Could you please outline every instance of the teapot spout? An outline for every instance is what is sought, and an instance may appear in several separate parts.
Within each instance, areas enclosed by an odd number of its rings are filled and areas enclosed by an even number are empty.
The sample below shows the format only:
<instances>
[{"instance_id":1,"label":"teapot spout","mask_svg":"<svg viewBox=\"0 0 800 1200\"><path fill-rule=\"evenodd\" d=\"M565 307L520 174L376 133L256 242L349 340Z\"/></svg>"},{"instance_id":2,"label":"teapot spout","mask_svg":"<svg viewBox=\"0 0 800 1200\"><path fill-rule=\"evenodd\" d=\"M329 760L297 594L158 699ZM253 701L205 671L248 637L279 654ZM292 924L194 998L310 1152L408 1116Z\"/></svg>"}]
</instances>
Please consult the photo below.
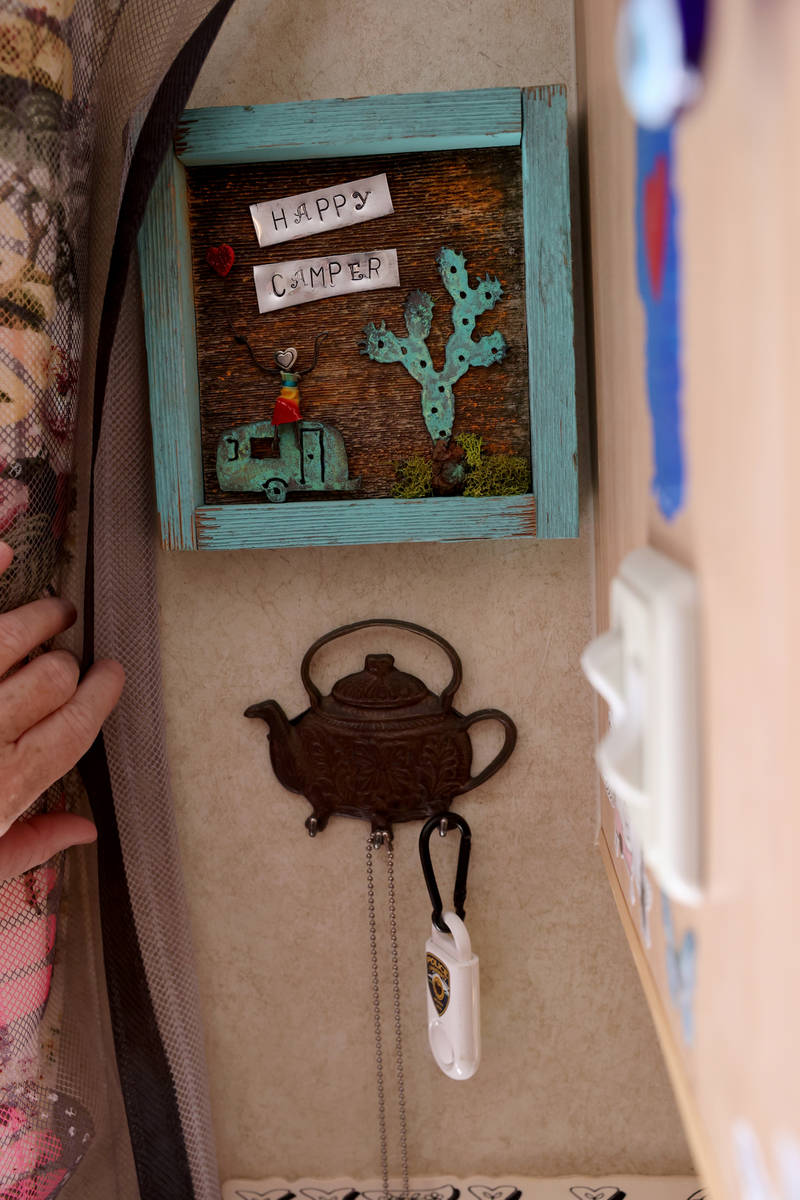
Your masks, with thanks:
<instances>
[{"instance_id":1,"label":"teapot spout","mask_svg":"<svg viewBox=\"0 0 800 1200\"><path fill-rule=\"evenodd\" d=\"M268 727L268 739L272 764L279 781L291 791L302 793L298 766L300 745L296 730L277 701L270 699L250 706L246 709L244 715L249 718L259 718L265 721Z\"/></svg>"},{"instance_id":2,"label":"teapot spout","mask_svg":"<svg viewBox=\"0 0 800 1200\"><path fill-rule=\"evenodd\" d=\"M292 730L288 719L280 704L275 700L270 699L251 705L246 709L244 715L249 718L259 718L265 720L271 733L288 738Z\"/></svg>"}]
</instances>

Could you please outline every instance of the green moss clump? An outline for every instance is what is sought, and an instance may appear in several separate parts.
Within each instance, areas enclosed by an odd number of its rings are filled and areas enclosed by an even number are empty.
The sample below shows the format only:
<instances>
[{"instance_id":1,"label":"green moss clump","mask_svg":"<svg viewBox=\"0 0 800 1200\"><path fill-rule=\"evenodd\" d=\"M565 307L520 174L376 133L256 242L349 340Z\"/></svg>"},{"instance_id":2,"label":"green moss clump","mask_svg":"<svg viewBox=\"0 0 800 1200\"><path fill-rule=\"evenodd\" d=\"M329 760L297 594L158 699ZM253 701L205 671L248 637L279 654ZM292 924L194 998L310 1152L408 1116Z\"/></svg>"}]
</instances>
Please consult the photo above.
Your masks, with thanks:
<instances>
[{"instance_id":1,"label":"green moss clump","mask_svg":"<svg viewBox=\"0 0 800 1200\"><path fill-rule=\"evenodd\" d=\"M530 466L522 456L506 454L484 454L482 438L475 433L462 433L454 439L464 451L465 481L462 494L466 497L501 496L525 494L530 491ZM396 481L391 494L397 499L415 499L433 496L433 464L431 459L419 454L396 464Z\"/></svg>"},{"instance_id":2,"label":"green moss clump","mask_svg":"<svg viewBox=\"0 0 800 1200\"><path fill-rule=\"evenodd\" d=\"M467 432L457 436L455 440L463 449L467 468L473 470L479 467L483 458L482 439L478 434Z\"/></svg>"},{"instance_id":3,"label":"green moss clump","mask_svg":"<svg viewBox=\"0 0 800 1200\"><path fill-rule=\"evenodd\" d=\"M420 455L414 455L408 459L396 465L396 482L392 491L393 498L412 499L432 496L432 476L433 468L431 460Z\"/></svg>"},{"instance_id":4,"label":"green moss clump","mask_svg":"<svg viewBox=\"0 0 800 1200\"><path fill-rule=\"evenodd\" d=\"M527 462L520 456L505 454L495 454L484 458L468 473L463 496L494 496L524 494L530 490L530 474Z\"/></svg>"}]
</instances>

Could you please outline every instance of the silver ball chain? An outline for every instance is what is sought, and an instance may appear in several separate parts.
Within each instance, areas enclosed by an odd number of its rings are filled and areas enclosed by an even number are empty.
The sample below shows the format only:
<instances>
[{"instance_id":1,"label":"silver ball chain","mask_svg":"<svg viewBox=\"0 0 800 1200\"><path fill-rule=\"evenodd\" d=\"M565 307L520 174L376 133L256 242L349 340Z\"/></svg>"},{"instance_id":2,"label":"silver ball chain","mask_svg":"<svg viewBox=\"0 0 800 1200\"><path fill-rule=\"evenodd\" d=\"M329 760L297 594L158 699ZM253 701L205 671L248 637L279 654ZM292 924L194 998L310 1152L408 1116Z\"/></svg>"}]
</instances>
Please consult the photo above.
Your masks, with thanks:
<instances>
[{"instance_id":1,"label":"silver ball chain","mask_svg":"<svg viewBox=\"0 0 800 1200\"><path fill-rule=\"evenodd\" d=\"M373 851L383 845L386 849L388 912L389 917L394 1026L395 1030L395 1065L397 1098L400 1132L400 1150L402 1181L402 1200L409 1200L409 1184L406 1107L404 1076L396 908L392 837L387 832L369 833L366 844L366 862L368 914L376 1055L378 1125L383 1189L386 1200L390 1198L382 1032L375 904Z\"/></svg>"}]
</instances>

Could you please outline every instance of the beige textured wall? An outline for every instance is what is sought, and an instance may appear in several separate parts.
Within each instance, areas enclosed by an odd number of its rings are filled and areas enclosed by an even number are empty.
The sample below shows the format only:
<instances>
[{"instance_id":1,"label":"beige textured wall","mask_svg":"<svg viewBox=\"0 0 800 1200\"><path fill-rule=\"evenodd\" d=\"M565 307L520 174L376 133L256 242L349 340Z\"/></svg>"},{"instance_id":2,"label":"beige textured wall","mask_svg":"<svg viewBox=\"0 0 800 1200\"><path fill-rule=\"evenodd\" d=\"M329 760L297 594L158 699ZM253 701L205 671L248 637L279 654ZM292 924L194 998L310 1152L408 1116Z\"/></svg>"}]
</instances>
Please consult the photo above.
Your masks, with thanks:
<instances>
[{"instance_id":1,"label":"beige textured wall","mask_svg":"<svg viewBox=\"0 0 800 1200\"><path fill-rule=\"evenodd\" d=\"M520 747L497 780L459 804L475 835L467 920L482 963L484 1061L475 1080L459 1085L441 1076L427 1052L422 971L430 908L416 857L417 828L399 828L396 837L412 1172L539 1173L621 1171L683 1172L691 1167L653 1033L596 850L591 698L576 665L591 628L591 514L588 497L585 413L582 409L583 504L581 541L535 544L519 541L203 554L160 555L164 666L170 751L204 1012L222 1175L378 1173L364 878L364 825L339 819L313 843L304 832L305 802L281 789L268 768L262 727L241 718L246 704L275 695L292 715L306 705L297 670L306 645L335 624L387 614L433 625L461 650L466 672L458 707L500 706L516 717ZM316 0L307 4L238 0L198 82L192 104L253 103L366 93L574 81L572 6L564 0L372 0ZM435 656L405 639L397 643L400 663L441 684L444 671ZM323 684L356 667L363 641L323 662ZM441 852L455 855L453 836ZM374 634L371 648L390 643Z\"/></svg>"}]
</instances>

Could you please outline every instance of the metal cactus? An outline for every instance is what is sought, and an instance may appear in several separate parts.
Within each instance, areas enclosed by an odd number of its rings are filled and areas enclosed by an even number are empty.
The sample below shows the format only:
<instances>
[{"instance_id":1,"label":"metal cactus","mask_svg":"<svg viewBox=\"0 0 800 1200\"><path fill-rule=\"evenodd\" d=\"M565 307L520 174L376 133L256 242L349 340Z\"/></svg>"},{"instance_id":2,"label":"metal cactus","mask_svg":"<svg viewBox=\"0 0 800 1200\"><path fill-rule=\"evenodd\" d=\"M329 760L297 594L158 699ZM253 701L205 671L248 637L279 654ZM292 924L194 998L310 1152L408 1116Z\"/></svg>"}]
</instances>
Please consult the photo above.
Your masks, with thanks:
<instances>
[{"instance_id":1,"label":"metal cactus","mask_svg":"<svg viewBox=\"0 0 800 1200\"><path fill-rule=\"evenodd\" d=\"M437 266L445 288L453 300L452 316L453 332L447 342L444 365L440 371L434 369L426 342L431 330L434 301L427 292L416 290L409 293L404 310L408 338L399 338L381 322L380 326L371 323L364 328L365 339L361 351L375 361L383 363L399 362L422 387L421 402L425 423L432 440L449 439L452 433L455 411L453 386L472 366L486 366L502 361L506 352L506 344L501 332L496 331L475 341L472 336L477 317L494 307L504 294L499 279L487 276L470 285L463 255L449 248L442 248L437 259Z\"/></svg>"}]
</instances>

